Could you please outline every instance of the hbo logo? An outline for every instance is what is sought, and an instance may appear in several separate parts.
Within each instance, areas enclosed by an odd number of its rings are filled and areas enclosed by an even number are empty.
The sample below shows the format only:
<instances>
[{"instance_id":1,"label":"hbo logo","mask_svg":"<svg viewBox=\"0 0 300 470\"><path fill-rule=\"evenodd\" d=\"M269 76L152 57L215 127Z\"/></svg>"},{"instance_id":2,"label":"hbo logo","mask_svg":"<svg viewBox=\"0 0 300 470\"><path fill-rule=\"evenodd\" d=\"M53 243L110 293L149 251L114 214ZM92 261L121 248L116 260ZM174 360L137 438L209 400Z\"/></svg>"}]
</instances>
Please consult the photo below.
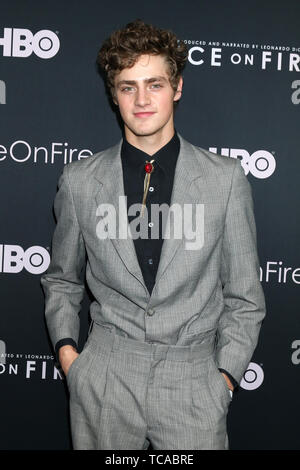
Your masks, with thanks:
<instances>
[{"instance_id":1,"label":"hbo logo","mask_svg":"<svg viewBox=\"0 0 300 470\"><path fill-rule=\"evenodd\" d=\"M11 57L20 57L24 58L29 56L34 52L39 57L43 59L50 59L56 55L60 47L60 42L58 36L53 32L49 30L41 30L34 35L29 29L8 28L4 28L4 34L2 38L0 38L0 44L3 48L3 56Z\"/></svg>"},{"instance_id":2,"label":"hbo logo","mask_svg":"<svg viewBox=\"0 0 300 470\"><path fill-rule=\"evenodd\" d=\"M232 158L240 158L242 166L244 170L246 175L250 172L254 177L262 179L267 178L273 174L275 170L276 166L276 162L273 154L265 150L260 150L256 151L251 155L244 149L235 149L221 148L220 154L224 156L228 156ZM216 148L209 148L209 152L218 153Z\"/></svg>"},{"instance_id":3,"label":"hbo logo","mask_svg":"<svg viewBox=\"0 0 300 470\"><path fill-rule=\"evenodd\" d=\"M253 390L258 388L263 383L264 377L264 373L262 368L257 364L253 362L250 362L246 371L244 374L243 378L240 383L241 388L245 389L246 390Z\"/></svg>"},{"instance_id":4,"label":"hbo logo","mask_svg":"<svg viewBox=\"0 0 300 470\"><path fill-rule=\"evenodd\" d=\"M24 251L23 248L17 245L0 245L0 272L7 273L17 273L21 272L24 268L32 274L40 274L47 270L50 263L50 256L48 252L45 248L38 246L33 246Z\"/></svg>"}]
</instances>

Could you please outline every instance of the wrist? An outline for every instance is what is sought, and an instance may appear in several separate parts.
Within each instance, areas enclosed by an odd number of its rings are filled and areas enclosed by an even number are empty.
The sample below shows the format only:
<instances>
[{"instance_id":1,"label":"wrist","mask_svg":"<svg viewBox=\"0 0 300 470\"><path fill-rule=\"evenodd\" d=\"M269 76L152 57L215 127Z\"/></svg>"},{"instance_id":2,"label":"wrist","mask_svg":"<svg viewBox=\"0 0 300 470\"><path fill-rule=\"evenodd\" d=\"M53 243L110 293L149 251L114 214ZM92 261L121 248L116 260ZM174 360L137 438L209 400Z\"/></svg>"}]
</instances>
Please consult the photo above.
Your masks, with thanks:
<instances>
[{"instance_id":1,"label":"wrist","mask_svg":"<svg viewBox=\"0 0 300 470\"><path fill-rule=\"evenodd\" d=\"M77 353L77 349L70 345L66 345L59 348L59 359L67 357L71 354Z\"/></svg>"},{"instance_id":2,"label":"wrist","mask_svg":"<svg viewBox=\"0 0 300 470\"><path fill-rule=\"evenodd\" d=\"M233 393L234 387L227 375L225 373L221 372L225 379L228 386L231 392L232 391Z\"/></svg>"}]
</instances>

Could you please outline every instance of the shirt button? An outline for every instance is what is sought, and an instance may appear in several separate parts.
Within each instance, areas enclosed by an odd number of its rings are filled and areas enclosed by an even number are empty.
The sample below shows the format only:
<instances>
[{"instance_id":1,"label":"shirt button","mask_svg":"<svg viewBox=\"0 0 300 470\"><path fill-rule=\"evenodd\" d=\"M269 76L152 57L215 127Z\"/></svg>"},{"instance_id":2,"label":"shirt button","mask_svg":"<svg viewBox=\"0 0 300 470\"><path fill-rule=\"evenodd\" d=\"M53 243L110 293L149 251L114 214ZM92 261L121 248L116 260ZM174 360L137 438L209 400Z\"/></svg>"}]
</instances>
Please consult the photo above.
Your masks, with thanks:
<instances>
[{"instance_id":1,"label":"shirt button","mask_svg":"<svg viewBox=\"0 0 300 470\"><path fill-rule=\"evenodd\" d=\"M147 312L148 317L149 316L153 316L155 314L155 310L151 309L150 308Z\"/></svg>"},{"instance_id":2,"label":"shirt button","mask_svg":"<svg viewBox=\"0 0 300 470\"><path fill-rule=\"evenodd\" d=\"M148 264L152 265L153 263L153 259L151 258L148 259Z\"/></svg>"},{"instance_id":3,"label":"shirt button","mask_svg":"<svg viewBox=\"0 0 300 470\"><path fill-rule=\"evenodd\" d=\"M153 192L154 191L154 187L150 186L149 189L149 191Z\"/></svg>"},{"instance_id":4,"label":"shirt button","mask_svg":"<svg viewBox=\"0 0 300 470\"><path fill-rule=\"evenodd\" d=\"M153 225L153 222L149 222L148 226L151 227L153 227L154 223Z\"/></svg>"}]
</instances>

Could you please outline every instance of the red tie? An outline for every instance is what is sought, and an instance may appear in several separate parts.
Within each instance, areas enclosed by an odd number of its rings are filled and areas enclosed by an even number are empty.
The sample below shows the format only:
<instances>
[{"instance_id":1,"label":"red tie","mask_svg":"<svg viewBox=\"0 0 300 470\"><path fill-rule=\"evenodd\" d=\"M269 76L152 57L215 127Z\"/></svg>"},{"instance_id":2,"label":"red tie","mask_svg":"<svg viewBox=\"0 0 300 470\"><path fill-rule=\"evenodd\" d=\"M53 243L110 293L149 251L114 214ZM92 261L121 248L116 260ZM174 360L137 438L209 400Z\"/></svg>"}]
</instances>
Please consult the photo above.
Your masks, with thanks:
<instances>
[{"instance_id":1,"label":"red tie","mask_svg":"<svg viewBox=\"0 0 300 470\"><path fill-rule=\"evenodd\" d=\"M154 170L153 162L156 160L152 159L149 163L146 159L146 162L144 168L145 169L144 188L144 192L140 217L143 217L144 210L146 203L146 199L148 191L150 180L151 174Z\"/></svg>"}]
</instances>

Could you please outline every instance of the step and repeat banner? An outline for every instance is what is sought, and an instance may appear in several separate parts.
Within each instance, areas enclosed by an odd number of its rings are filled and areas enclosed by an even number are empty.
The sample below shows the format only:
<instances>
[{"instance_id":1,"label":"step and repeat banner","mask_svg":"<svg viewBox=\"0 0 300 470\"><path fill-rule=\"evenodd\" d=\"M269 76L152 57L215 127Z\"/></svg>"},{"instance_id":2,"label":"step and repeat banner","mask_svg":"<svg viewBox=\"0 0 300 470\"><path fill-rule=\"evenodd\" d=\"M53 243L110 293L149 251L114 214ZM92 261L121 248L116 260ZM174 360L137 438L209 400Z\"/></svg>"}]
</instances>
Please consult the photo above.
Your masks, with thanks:
<instances>
[{"instance_id":1,"label":"step and repeat banner","mask_svg":"<svg viewBox=\"0 0 300 470\"><path fill-rule=\"evenodd\" d=\"M214 0L149 2L114 0L110 3L99 0L74 1L62 0L27 1L5 0L1 3L0 28L0 199L1 203L0 264L1 311L0 318L0 449L71 449L68 409L68 392L63 374L55 360L44 320L44 298L39 279L49 265L51 254L51 241L55 225L53 206L59 176L66 163L85 158L116 143L122 137L120 124L110 104L96 65L96 55L103 41L114 30L137 18L175 32L188 45L189 57L185 70L183 95L175 115L175 127L189 142L229 158L238 158L252 187L256 218L261 280L266 297L267 313L261 332L259 344L230 406L228 417L230 449L300 449L299 431L300 341L299 321L300 249L299 193L300 189L300 1L222 1ZM87 288L82 308L80 346L85 342L89 322L88 313L91 297Z\"/></svg>"}]
</instances>

